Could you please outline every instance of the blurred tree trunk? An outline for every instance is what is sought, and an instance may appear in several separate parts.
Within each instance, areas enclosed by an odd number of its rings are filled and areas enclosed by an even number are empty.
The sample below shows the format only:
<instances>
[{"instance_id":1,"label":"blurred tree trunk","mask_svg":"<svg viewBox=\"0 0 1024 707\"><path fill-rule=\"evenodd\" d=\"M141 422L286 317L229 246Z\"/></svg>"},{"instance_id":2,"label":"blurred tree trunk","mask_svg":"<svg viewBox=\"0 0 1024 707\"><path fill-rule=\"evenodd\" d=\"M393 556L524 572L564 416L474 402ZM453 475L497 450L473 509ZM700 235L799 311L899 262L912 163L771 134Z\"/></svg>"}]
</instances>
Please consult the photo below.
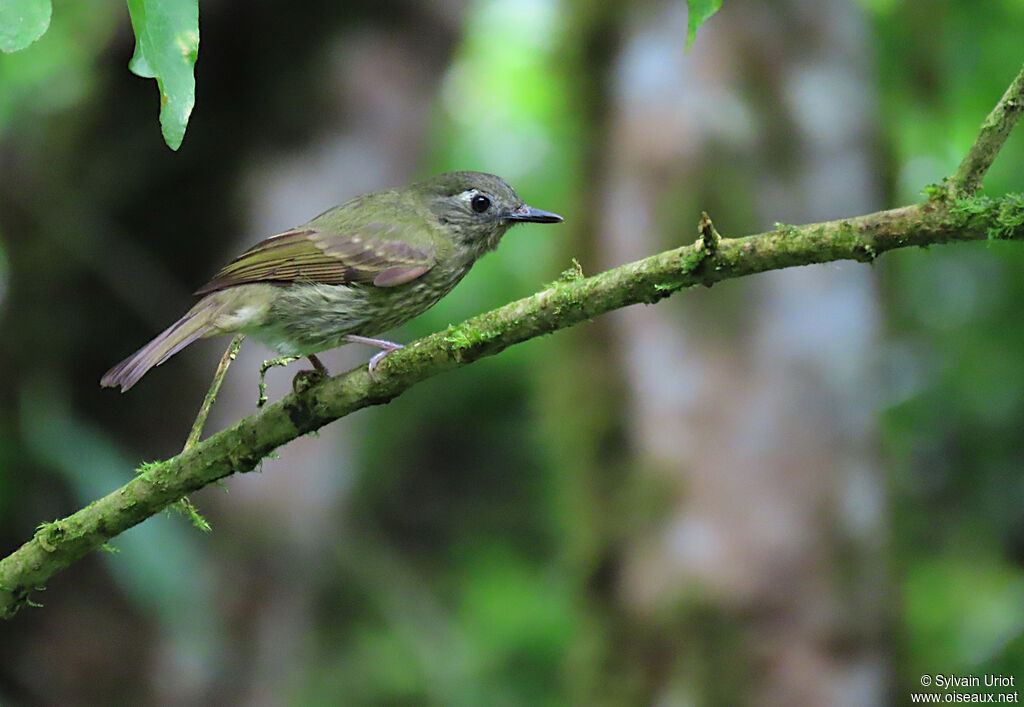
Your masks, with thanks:
<instances>
[{"instance_id":1,"label":"blurred tree trunk","mask_svg":"<svg viewBox=\"0 0 1024 707\"><path fill-rule=\"evenodd\" d=\"M550 433L549 445L560 477L559 510L565 544L564 559L577 595L576 635L566 665L568 694L573 704L642 704L650 701L659 681L652 675L648 641L638 633L625 605L618 598L624 544L629 535L630 514L622 509L636 477L629 467L630 452L621 402L626 393L626 380L614 353L614 333L606 317L564 333L541 374L542 409L550 415L542 427ZM614 108L609 90L630 13L645 6L623 2L591 3L582 0L570 3L565 25L573 29L566 50L577 92L573 99L585 132L582 147L577 215L570 223L572 238L565 243L566 260L576 256L588 275L600 269L603 225L608 216L605 182L610 172L608 148Z\"/></svg>"},{"instance_id":2,"label":"blurred tree trunk","mask_svg":"<svg viewBox=\"0 0 1024 707\"><path fill-rule=\"evenodd\" d=\"M884 702L888 689L884 484L874 453L870 355L878 327L871 270L852 263L780 272L679 298L656 307L633 308L571 333L573 356L551 369L550 410L575 428L552 443L566 477L562 510L575 534L567 550L574 560L583 615L568 674L577 703L636 704L648 703L875 704ZM578 244L586 270L605 268L669 246L694 230L701 209L707 209L725 234L866 212L882 206L870 156L874 148L872 83L863 41L863 17L848 3L789 0L768 10L758 4L734 2L699 34L700 51L683 58L686 15L680 3L605 7L597 18L578 10L581 103L593 124L577 234L594 234L597 242ZM746 48L729 56L715 47Z\"/></svg>"}]
</instances>

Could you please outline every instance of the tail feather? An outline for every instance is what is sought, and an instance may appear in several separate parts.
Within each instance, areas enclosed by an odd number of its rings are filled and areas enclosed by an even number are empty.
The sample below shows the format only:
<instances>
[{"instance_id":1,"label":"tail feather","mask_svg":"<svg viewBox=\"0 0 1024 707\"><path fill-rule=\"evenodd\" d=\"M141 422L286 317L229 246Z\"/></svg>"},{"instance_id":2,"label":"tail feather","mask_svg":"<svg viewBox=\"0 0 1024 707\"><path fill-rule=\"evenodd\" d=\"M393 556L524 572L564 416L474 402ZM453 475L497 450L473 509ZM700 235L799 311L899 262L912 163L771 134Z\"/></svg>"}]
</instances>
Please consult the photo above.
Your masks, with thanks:
<instances>
[{"instance_id":1,"label":"tail feather","mask_svg":"<svg viewBox=\"0 0 1024 707\"><path fill-rule=\"evenodd\" d=\"M214 333L213 321L219 308L211 307L205 300L200 302L180 319L169 327L138 351L107 371L101 379L100 384L105 387L120 387L122 392L128 391L147 372L155 366L159 365L176 353L196 340Z\"/></svg>"}]
</instances>

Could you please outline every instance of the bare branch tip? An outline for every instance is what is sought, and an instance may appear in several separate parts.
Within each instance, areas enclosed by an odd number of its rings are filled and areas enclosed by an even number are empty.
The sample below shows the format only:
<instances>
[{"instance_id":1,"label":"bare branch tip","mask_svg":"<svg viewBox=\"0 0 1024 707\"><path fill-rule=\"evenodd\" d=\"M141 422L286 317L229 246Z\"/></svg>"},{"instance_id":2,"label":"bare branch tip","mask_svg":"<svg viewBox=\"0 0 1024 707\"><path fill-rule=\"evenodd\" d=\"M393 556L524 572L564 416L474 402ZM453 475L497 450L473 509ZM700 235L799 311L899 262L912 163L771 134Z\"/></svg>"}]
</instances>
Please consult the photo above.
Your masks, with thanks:
<instances>
[{"instance_id":1,"label":"bare branch tip","mask_svg":"<svg viewBox=\"0 0 1024 707\"><path fill-rule=\"evenodd\" d=\"M955 198L974 195L981 187L984 176L1000 152L1005 141L1024 111L1024 65L1020 70L982 124L980 132L954 173L947 179L950 195Z\"/></svg>"}]
</instances>

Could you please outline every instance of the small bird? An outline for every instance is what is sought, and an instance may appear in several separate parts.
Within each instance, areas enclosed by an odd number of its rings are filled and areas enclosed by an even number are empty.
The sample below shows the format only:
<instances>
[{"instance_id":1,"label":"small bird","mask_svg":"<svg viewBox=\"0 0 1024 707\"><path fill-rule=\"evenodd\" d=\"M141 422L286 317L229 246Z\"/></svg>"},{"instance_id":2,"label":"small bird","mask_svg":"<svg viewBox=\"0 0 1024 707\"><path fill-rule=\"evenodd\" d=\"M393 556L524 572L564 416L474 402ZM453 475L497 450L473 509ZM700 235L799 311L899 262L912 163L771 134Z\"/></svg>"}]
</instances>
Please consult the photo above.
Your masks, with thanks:
<instances>
[{"instance_id":1,"label":"small bird","mask_svg":"<svg viewBox=\"0 0 1024 707\"><path fill-rule=\"evenodd\" d=\"M444 173L399 189L365 194L327 211L303 225L263 240L238 257L195 293L204 296L185 315L134 354L107 371L100 385L128 390L147 372L199 338L238 332L256 339L285 357L307 356L319 372L326 372L314 354L350 342L369 344L383 349L369 361L370 375L381 358L402 345L375 337L418 316L447 294L483 254L496 248L507 229L519 222L555 223L563 220L559 215L528 206L505 180L487 173L460 171Z\"/></svg>"}]
</instances>

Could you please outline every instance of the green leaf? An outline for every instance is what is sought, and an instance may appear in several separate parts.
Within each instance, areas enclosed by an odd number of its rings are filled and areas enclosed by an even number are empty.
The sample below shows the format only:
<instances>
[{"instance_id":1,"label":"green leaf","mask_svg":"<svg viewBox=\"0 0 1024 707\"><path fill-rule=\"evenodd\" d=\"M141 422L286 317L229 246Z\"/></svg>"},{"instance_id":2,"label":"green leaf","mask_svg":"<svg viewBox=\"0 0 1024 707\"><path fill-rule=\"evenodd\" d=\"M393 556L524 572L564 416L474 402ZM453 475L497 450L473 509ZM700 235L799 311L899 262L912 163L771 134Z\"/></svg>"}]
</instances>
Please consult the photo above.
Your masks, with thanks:
<instances>
[{"instance_id":1,"label":"green leaf","mask_svg":"<svg viewBox=\"0 0 1024 707\"><path fill-rule=\"evenodd\" d=\"M688 52L695 38L697 30L701 25L720 9L723 0L687 0L688 10L688 27L686 45L686 50Z\"/></svg>"},{"instance_id":2,"label":"green leaf","mask_svg":"<svg viewBox=\"0 0 1024 707\"><path fill-rule=\"evenodd\" d=\"M52 9L51 0L0 0L0 51L11 53L25 48L41 37L49 27Z\"/></svg>"},{"instance_id":3,"label":"green leaf","mask_svg":"<svg viewBox=\"0 0 1024 707\"><path fill-rule=\"evenodd\" d=\"M198 0L127 0L136 42L135 52L129 64L130 70L141 77L157 79L160 95L160 120L163 137L170 148L175 151L180 147L194 103L195 84L193 71L199 44L198 13Z\"/></svg>"}]
</instances>

